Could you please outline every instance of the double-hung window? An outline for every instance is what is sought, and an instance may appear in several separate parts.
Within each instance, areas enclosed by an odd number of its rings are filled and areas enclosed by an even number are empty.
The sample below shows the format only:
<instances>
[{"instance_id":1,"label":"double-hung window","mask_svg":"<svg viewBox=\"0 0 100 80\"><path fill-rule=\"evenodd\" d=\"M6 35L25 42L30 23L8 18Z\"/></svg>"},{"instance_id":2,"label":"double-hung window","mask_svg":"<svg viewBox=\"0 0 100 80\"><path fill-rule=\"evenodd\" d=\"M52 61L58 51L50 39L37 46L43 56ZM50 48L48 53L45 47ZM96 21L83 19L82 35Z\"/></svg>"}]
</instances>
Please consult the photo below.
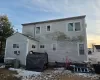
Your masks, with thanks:
<instances>
[{"instance_id":1,"label":"double-hung window","mask_svg":"<svg viewBox=\"0 0 100 80\"><path fill-rule=\"evenodd\" d=\"M80 31L81 30L80 23L81 22L76 22L75 25L75 31Z\"/></svg>"},{"instance_id":2,"label":"double-hung window","mask_svg":"<svg viewBox=\"0 0 100 80\"><path fill-rule=\"evenodd\" d=\"M19 55L20 55L20 51L14 51L14 54Z\"/></svg>"},{"instance_id":3,"label":"double-hung window","mask_svg":"<svg viewBox=\"0 0 100 80\"><path fill-rule=\"evenodd\" d=\"M73 31L73 23L68 23L68 31Z\"/></svg>"},{"instance_id":4,"label":"double-hung window","mask_svg":"<svg viewBox=\"0 0 100 80\"><path fill-rule=\"evenodd\" d=\"M50 31L50 25L47 26L47 31Z\"/></svg>"},{"instance_id":5,"label":"double-hung window","mask_svg":"<svg viewBox=\"0 0 100 80\"><path fill-rule=\"evenodd\" d=\"M40 45L40 48L45 48L45 46L44 45Z\"/></svg>"},{"instance_id":6,"label":"double-hung window","mask_svg":"<svg viewBox=\"0 0 100 80\"><path fill-rule=\"evenodd\" d=\"M32 45L32 48L36 48L36 45Z\"/></svg>"},{"instance_id":7,"label":"double-hung window","mask_svg":"<svg viewBox=\"0 0 100 80\"><path fill-rule=\"evenodd\" d=\"M80 55L84 55L84 44L79 44L79 53Z\"/></svg>"},{"instance_id":8,"label":"double-hung window","mask_svg":"<svg viewBox=\"0 0 100 80\"><path fill-rule=\"evenodd\" d=\"M19 48L19 44L13 44L13 48Z\"/></svg>"},{"instance_id":9,"label":"double-hung window","mask_svg":"<svg viewBox=\"0 0 100 80\"><path fill-rule=\"evenodd\" d=\"M57 44L55 43L53 43L52 46L53 51L56 51L57 47Z\"/></svg>"},{"instance_id":10,"label":"double-hung window","mask_svg":"<svg viewBox=\"0 0 100 80\"><path fill-rule=\"evenodd\" d=\"M80 31L81 30L81 26L80 22L76 22L74 23L68 23L68 31Z\"/></svg>"},{"instance_id":11,"label":"double-hung window","mask_svg":"<svg viewBox=\"0 0 100 80\"><path fill-rule=\"evenodd\" d=\"M40 27L36 27L36 34L40 34Z\"/></svg>"}]
</instances>

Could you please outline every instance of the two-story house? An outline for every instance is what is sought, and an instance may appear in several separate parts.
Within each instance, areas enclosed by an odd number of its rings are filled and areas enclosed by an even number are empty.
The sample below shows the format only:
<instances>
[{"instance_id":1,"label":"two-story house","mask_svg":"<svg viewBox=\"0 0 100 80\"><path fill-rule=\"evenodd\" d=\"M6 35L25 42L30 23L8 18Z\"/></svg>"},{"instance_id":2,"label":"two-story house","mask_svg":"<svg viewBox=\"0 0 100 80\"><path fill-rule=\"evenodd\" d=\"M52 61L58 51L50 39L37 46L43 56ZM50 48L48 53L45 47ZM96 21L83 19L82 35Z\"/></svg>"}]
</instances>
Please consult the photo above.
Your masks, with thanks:
<instances>
[{"instance_id":1,"label":"two-story house","mask_svg":"<svg viewBox=\"0 0 100 80\"><path fill-rule=\"evenodd\" d=\"M87 52L88 54L87 47L87 42L86 29L85 16L75 16L77 17L72 17L60 19L51 20L36 22L22 24L23 28L22 29L22 33L18 33L18 32L14 34L10 37L7 39L6 43L5 58L8 57L13 57L19 59L24 66L26 63L26 57L29 51L43 52L47 52L48 56L49 62L66 62L66 58L70 59L72 61L82 62L87 60Z\"/></svg>"}]
</instances>

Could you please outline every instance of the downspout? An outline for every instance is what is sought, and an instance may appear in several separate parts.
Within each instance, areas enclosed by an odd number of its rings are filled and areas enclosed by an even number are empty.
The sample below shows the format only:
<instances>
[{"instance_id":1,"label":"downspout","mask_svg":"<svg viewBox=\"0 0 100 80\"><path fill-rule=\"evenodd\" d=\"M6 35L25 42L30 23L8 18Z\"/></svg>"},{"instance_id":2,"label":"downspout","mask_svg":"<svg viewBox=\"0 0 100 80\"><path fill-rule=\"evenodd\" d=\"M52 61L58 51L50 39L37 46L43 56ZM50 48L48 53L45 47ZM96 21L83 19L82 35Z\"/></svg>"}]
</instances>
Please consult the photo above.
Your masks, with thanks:
<instances>
[{"instance_id":1,"label":"downspout","mask_svg":"<svg viewBox=\"0 0 100 80\"><path fill-rule=\"evenodd\" d=\"M35 37L35 31L36 25L34 23L34 39Z\"/></svg>"},{"instance_id":2,"label":"downspout","mask_svg":"<svg viewBox=\"0 0 100 80\"><path fill-rule=\"evenodd\" d=\"M93 50L92 51L94 52L94 44L92 44L92 48Z\"/></svg>"},{"instance_id":3,"label":"downspout","mask_svg":"<svg viewBox=\"0 0 100 80\"><path fill-rule=\"evenodd\" d=\"M34 39L36 39L36 33L35 35L36 31L36 24L34 24ZM39 41L37 45L38 46L37 49L38 52L39 50Z\"/></svg>"}]
</instances>

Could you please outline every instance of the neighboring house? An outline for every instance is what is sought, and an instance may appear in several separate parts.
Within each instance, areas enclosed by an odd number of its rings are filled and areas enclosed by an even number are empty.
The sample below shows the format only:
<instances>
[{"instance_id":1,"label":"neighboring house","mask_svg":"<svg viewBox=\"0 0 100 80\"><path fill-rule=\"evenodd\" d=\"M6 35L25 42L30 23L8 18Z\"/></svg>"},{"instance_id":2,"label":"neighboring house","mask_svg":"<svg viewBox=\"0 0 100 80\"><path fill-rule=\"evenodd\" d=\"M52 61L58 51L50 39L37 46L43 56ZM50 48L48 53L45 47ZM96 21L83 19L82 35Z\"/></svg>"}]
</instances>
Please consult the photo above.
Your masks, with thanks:
<instances>
[{"instance_id":1,"label":"neighboring house","mask_svg":"<svg viewBox=\"0 0 100 80\"><path fill-rule=\"evenodd\" d=\"M86 29L85 16L78 16L74 17L66 18L61 19L51 20L37 22L29 23L22 24L23 28L22 29L22 34L18 33L15 34L8 38L6 42L6 53L5 57L16 57L11 55L14 55L14 51L20 51L20 53L21 54L17 56L19 56L23 59L23 60L22 64L26 65L25 64L27 53L31 50L35 51L40 52L47 52L48 54L49 63L50 62L56 62L54 61L61 62L66 62L66 57L73 61L81 62L86 61L87 61L88 50L87 49L87 42ZM32 38L30 42L30 39L27 37L23 35L28 35L34 38L33 40ZM15 44L19 45L19 48L13 48L13 45ZM36 50L34 50L34 48L31 49L32 45L35 45ZM23 55L24 56L20 56L21 55Z\"/></svg>"},{"instance_id":2,"label":"neighboring house","mask_svg":"<svg viewBox=\"0 0 100 80\"><path fill-rule=\"evenodd\" d=\"M100 62L100 45L92 45L91 51L92 49L92 54L87 56L89 57L88 58L90 62L95 63Z\"/></svg>"},{"instance_id":3,"label":"neighboring house","mask_svg":"<svg viewBox=\"0 0 100 80\"><path fill-rule=\"evenodd\" d=\"M100 52L100 45L93 45L93 52Z\"/></svg>"}]
</instances>

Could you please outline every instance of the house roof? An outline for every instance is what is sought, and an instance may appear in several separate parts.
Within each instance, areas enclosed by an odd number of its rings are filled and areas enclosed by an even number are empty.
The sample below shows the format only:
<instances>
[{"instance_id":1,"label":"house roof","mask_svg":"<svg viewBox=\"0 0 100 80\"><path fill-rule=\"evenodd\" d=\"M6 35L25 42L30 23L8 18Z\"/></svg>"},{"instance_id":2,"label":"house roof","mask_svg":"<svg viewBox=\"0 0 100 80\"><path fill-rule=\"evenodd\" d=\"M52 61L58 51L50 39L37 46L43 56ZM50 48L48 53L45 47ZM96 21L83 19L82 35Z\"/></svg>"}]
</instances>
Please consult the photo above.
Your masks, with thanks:
<instances>
[{"instance_id":1,"label":"house roof","mask_svg":"<svg viewBox=\"0 0 100 80\"><path fill-rule=\"evenodd\" d=\"M40 42L31 36L24 34L17 32L14 34L18 33L28 38L29 39L36 41L37 41Z\"/></svg>"},{"instance_id":2,"label":"house roof","mask_svg":"<svg viewBox=\"0 0 100 80\"><path fill-rule=\"evenodd\" d=\"M50 20L42 21L38 22L34 22L22 24L23 26L26 25L37 24L42 23L53 22L66 20L78 19L85 18L87 16L85 15L81 15L83 16L78 16L65 18L58 19Z\"/></svg>"},{"instance_id":3,"label":"house roof","mask_svg":"<svg viewBox=\"0 0 100 80\"><path fill-rule=\"evenodd\" d=\"M40 42L31 36L27 36L29 35L21 34L26 37L28 37L26 38L36 41Z\"/></svg>"},{"instance_id":4,"label":"house roof","mask_svg":"<svg viewBox=\"0 0 100 80\"><path fill-rule=\"evenodd\" d=\"M96 49L100 49L100 45L94 45Z\"/></svg>"}]
</instances>

